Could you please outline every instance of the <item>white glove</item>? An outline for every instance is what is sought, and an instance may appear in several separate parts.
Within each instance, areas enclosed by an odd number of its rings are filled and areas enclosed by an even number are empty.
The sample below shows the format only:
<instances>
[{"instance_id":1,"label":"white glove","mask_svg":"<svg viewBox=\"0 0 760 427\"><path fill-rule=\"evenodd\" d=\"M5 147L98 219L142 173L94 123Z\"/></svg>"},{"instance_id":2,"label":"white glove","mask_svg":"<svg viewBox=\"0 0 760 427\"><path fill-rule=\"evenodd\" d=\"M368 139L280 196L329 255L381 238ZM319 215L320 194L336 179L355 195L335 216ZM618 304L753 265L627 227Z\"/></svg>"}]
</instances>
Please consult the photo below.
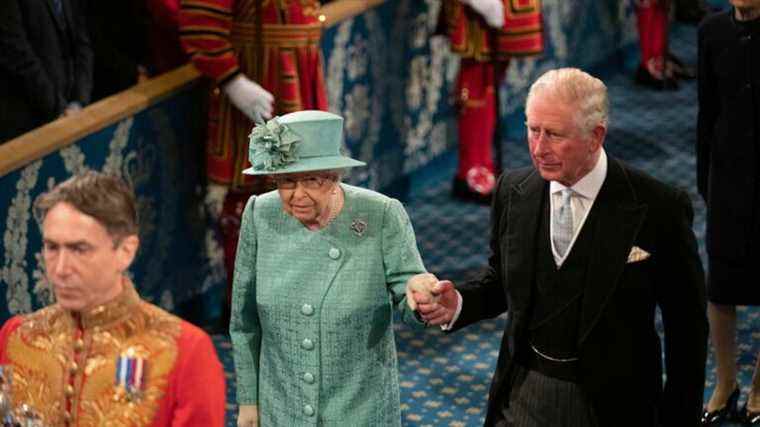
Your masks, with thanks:
<instances>
[{"instance_id":1,"label":"white glove","mask_svg":"<svg viewBox=\"0 0 760 427\"><path fill-rule=\"evenodd\" d=\"M422 273L411 277L407 282L406 287L407 304L411 310L416 310L417 306L416 302L413 297L413 293L421 293L426 295L433 301L437 301L438 296L433 294L432 291L434 287L438 282L438 280L435 275L428 273Z\"/></svg>"},{"instance_id":2,"label":"white glove","mask_svg":"<svg viewBox=\"0 0 760 427\"><path fill-rule=\"evenodd\" d=\"M242 74L239 74L223 87L224 92L229 98L232 103L242 112L252 120L257 123L272 118L274 96L258 84Z\"/></svg>"},{"instance_id":3,"label":"white glove","mask_svg":"<svg viewBox=\"0 0 760 427\"><path fill-rule=\"evenodd\" d=\"M501 28L504 24L504 6L502 0L458 0L463 4L468 5L482 16L488 25L494 28Z\"/></svg>"},{"instance_id":4,"label":"white glove","mask_svg":"<svg viewBox=\"0 0 760 427\"><path fill-rule=\"evenodd\" d=\"M238 414L237 425L239 427L258 427L258 416L257 405L240 405Z\"/></svg>"},{"instance_id":5,"label":"white glove","mask_svg":"<svg viewBox=\"0 0 760 427\"><path fill-rule=\"evenodd\" d=\"M82 110L82 105L75 101L69 103L61 114L62 117L69 116L70 116L79 112Z\"/></svg>"}]
</instances>

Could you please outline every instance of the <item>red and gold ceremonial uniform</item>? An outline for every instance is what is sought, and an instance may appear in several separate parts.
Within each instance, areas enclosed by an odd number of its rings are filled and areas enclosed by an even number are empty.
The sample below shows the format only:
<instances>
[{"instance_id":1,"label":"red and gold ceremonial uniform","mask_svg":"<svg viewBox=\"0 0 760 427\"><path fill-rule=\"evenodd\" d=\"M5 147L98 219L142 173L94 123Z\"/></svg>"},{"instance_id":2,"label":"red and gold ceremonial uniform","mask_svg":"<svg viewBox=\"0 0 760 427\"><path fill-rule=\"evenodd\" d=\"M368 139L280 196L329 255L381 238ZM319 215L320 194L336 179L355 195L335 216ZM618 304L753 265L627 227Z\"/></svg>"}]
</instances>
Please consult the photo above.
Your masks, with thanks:
<instances>
[{"instance_id":1,"label":"red and gold ceremonial uniform","mask_svg":"<svg viewBox=\"0 0 760 427\"><path fill-rule=\"evenodd\" d=\"M155 306L141 300L129 281L125 279L124 291L113 301L81 313L74 313L53 305L28 315L14 317L7 321L0 332L0 363L13 367L12 396L14 405L28 404L41 417L42 425L50 427L69 426L199 426L220 427L224 426L225 390L223 370L210 339L202 330ZM142 359L145 365L139 396L127 396L116 384L117 359L126 353Z\"/></svg>"},{"instance_id":2,"label":"red and gold ceremonial uniform","mask_svg":"<svg viewBox=\"0 0 760 427\"><path fill-rule=\"evenodd\" d=\"M497 89L511 58L541 54L543 50L542 21L540 0L504 0L504 25L498 29L489 27L479 14L458 0L446 0L443 10L447 33L450 39L452 51L457 53L462 57L457 83L459 154L459 163L456 179L465 180L468 172L474 168L484 168L494 174L494 164L492 148L497 119Z\"/></svg>"},{"instance_id":3,"label":"red and gold ceremonial uniform","mask_svg":"<svg viewBox=\"0 0 760 427\"><path fill-rule=\"evenodd\" d=\"M180 37L183 46L200 72L212 79L220 87L241 72L273 94L275 99L274 113L278 115L306 109L328 109L322 69L322 57L319 43L322 29L318 17L320 6L319 0L182 0L180 14ZM242 170L248 167L248 138L254 123L232 105L217 88L211 92L207 151L209 177L212 181L239 189L251 189L253 178L242 174Z\"/></svg>"}]
</instances>

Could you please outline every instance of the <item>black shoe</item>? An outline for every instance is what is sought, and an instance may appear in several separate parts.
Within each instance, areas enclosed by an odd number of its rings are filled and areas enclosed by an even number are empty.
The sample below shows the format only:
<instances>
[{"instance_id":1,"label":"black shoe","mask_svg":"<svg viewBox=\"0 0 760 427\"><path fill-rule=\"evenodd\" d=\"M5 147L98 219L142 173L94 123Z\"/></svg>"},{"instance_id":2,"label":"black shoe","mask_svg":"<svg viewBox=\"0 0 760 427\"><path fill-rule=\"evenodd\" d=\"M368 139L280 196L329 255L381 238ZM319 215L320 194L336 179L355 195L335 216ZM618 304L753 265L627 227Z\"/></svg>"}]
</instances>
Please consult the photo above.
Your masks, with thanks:
<instances>
[{"instance_id":1,"label":"black shoe","mask_svg":"<svg viewBox=\"0 0 760 427\"><path fill-rule=\"evenodd\" d=\"M740 414L740 418L742 422L745 426L760 426L760 412L750 411L747 408L747 403L745 402Z\"/></svg>"},{"instance_id":2,"label":"black shoe","mask_svg":"<svg viewBox=\"0 0 760 427\"><path fill-rule=\"evenodd\" d=\"M453 181L452 192L453 197L464 201L477 203L487 205L491 203L491 194L484 194L471 189L468 185L466 181L455 177Z\"/></svg>"},{"instance_id":3,"label":"black shoe","mask_svg":"<svg viewBox=\"0 0 760 427\"><path fill-rule=\"evenodd\" d=\"M706 410L703 413L701 420L701 425L704 427L715 427L719 426L725 421L737 419L738 415L737 407L740 391L738 386L730 395L724 407L710 412Z\"/></svg>"},{"instance_id":4,"label":"black shoe","mask_svg":"<svg viewBox=\"0 0 760 427\"><path fill-rule=\"evenodd\" d=\"M668 67L672 70L674 77L685 80L692 80L696 78L696 71L694 67L686 64L672 53L668 52L666 56L666 59L668 63Z\"/></svg>"},{"instance_id":5,"label":"black shoe","mask_svg":"<svg viewBox=\"0 0 760 427\"><path fill-rule=\"evenodd\" d=\"M678 84L675 79L666 77L664 78L658 78L649 73L649 72L645 67L641 66L636 70L635 81L639 84L657 90L678 90Z\"/></svg>"}]
</instances>

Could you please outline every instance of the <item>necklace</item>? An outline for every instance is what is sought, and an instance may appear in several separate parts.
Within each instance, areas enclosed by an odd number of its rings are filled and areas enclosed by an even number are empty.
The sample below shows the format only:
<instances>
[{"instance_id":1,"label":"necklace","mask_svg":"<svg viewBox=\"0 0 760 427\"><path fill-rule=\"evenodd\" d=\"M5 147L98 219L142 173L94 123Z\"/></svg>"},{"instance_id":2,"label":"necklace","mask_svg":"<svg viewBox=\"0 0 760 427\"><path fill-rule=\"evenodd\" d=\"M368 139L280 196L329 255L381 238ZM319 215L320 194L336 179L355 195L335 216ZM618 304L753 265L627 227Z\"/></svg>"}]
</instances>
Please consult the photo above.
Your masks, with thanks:
<instances>
[{"instance_id":1,"label":"necklace","mask_svg":"<svg viewBox=\"0 0 760 427\"><path fill-rule=\"evenodd\" d=\"M328 215L324 220L319 222L319 228L324 228L328 226L338 215L342 209L344 201L343 195L342 191L337 184L331 195L330 199L328 203Z\"/></svg>"}]
</instances>

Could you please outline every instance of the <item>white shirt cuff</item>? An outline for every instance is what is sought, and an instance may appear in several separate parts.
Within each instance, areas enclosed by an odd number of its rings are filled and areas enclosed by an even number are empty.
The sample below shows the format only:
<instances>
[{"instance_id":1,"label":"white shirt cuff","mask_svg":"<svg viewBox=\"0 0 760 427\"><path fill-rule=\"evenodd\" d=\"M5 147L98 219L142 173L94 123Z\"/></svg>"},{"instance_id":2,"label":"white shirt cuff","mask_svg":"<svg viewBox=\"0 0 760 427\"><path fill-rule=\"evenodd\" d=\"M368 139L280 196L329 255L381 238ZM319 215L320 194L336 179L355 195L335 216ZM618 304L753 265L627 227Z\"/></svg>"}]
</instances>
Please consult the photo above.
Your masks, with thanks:
<instances>
[{"instance_id":1,"label":"white shirt cuff","mask_svg":"<svg viewBox=\"0 0 760 427\"><path fill-rule=\"evenodd\" d=\"M446 331L451 330L456 321L457 321L462 309L463 301L461 294L455 290L457 297L457 308L450 322L446 324L440 326L441 330Z\"/></svg>"}]
</instances>

